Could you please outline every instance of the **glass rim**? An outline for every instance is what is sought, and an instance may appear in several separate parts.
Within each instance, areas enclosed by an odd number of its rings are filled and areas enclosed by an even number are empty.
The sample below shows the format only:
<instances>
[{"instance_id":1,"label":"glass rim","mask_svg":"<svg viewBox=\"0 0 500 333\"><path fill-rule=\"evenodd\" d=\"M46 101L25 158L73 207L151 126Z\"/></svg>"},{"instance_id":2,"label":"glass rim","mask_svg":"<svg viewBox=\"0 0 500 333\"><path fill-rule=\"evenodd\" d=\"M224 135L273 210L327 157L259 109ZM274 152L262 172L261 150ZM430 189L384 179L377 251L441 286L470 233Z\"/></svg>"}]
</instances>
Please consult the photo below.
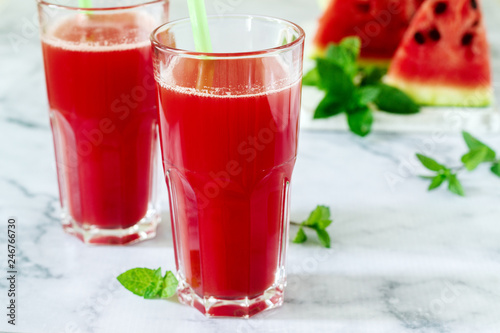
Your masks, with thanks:
<instances>
[{"instance_id":1,"label":"glass rim","mask_svg":"<svg viewBox=\"0 0 500 333\"><path fill-rule=\"evenodd\" d=\"M168 46L162 43L157 39L157 35L161 30L165 30L165 28L185 23L190 23L190 18L183 18L167 22L154 29L150 36L151 43L155 49L158 49L164 52L169 52L180 56L196 58L202 58L206 57L218 59L222 58L226 59L231 58L231 59L246 58L268 55L272 55L290 50L296 46L302 44L305 38L305 31L298 25L288 20L283 19L270 16L245 14L232 14L228 15L209 15L208 20L220 18L256 18L261 20L278 22L287 24L297 30L299 34L298 38L287 44L253 51L217 53L198 52L196 51L181 49Z\"/></svg>"},{"instance_id":2,"label":"glass rim","mask_svg":"<svg viewBox=\"0 0 500 333\"><path fill-rule=\"evenodd\" d=\"M144 2L139 3L135 5L120 6L112 7L87 7L85 8L67 5L57 4L50 1L52 0L35 0L39 6L44 6L63 9L67 10L80 11L94 11L98 12L111 11L122 10L133 9L146 6L153 4L165 2L169 2L169 0L148 0Z\"/></svg>"}]
</instances>

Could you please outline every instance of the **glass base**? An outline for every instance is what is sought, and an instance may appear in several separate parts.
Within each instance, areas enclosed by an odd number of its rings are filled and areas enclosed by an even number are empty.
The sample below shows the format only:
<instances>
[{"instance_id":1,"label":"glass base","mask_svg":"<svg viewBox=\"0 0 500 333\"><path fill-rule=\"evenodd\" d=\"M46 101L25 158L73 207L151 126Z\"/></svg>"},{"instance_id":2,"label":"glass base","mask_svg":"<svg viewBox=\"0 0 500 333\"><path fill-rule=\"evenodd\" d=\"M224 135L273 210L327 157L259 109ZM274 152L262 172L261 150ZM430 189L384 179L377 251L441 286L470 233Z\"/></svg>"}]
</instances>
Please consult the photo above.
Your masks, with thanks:
<instances>
[{"instance_id":1,"label":"glass base","mask_svg":"<svg viewBox=\"0 0 500 333\"><path fill-rule=\"evenodd\" d=\"M67 233L75 236L85 243L87 244L104 245L122 245L131 244L153 238L156 236L156 232L157 226L161 219L160 215L155 209L150 209L144 218L139 221L136 225L125 229L101 229L92 225L80 225L67 213L63 213L62 221L63 223L63 228Z\"/></svg>"},{"instance_id":2,"label":"glass base","mask_svg":"<svg viewBox=\"0 0 500 333\"><path fill-rule=\"evenodd\" d=\"M200 297L182 277L178 277L179 281L179 285L177 291L178 298L181 303L194 307L207 317L233 317L248 318L264 311L279 307L283 304L284 298L284 288L286 284L286 280L283 274L279 274L280 277L276 283L261 294L252 297L248 297L237 299L217 298L212 296L208 297Z\"/></svg>"}]
</instances>

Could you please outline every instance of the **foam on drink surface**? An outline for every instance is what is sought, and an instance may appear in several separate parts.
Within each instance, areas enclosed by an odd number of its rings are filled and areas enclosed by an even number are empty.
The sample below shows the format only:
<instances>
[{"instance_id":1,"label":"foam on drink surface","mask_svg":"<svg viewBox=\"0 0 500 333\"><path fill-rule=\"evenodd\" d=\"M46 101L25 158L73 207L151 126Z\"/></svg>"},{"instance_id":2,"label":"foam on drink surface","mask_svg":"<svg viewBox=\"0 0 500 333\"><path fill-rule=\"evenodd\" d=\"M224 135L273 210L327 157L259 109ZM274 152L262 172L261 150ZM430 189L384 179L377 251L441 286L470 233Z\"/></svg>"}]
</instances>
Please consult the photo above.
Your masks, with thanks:
<instances>
[{"instance_id":1,"label":"foam on drink surface","mask_svg":"<svg viewBox=\"0 0 500 333\"><path fill-rule=\"evenodd\" d=\"M116 51L140 48L145 47L150 45L149 37L150 33L157 24L152 16L145 13L93 13L89 14L79 13L62 19L50 26L42 37L42 41L53 46L75 51L94 52Z\"/></svg>"},{"instance_id":2,"label":"foam on drink surface","mask_svg":"<svg viewBox=\"0 0 500 333\"><path fill-rule=\"evenodd\" d=\"M291 88L300 83L300 78L293 78L289 76L287 67L279 57L226 59L222 58L210 60L188 58L180 56L178 57L170 57L164 61L160 59L155 72L155 77L160 86L164 89L183 94L196 95L202 97L231 98L241 98L271 95Z\"/></svg>"},{"instance_id":3,"label":"foam on drink surface","mask_svg":"<svg viewBox=\"0 0 500 333\"><path fill-rule=\"evenodd\" d=\"M200 97L215 98L245 98L270 95L279 93L282 91L288 90L294 87L300 83L300 80L290 84L284 84L276 83L277 88L264 89L266 88L261 86L253 87L249 87L245 89L237 89L231 92L230 88L220 88L204 89L200 90L196 88L178 86L165 83L163 80L158 83L162 88L180 94L195 95Z\"/></svg>"}]
</instances>

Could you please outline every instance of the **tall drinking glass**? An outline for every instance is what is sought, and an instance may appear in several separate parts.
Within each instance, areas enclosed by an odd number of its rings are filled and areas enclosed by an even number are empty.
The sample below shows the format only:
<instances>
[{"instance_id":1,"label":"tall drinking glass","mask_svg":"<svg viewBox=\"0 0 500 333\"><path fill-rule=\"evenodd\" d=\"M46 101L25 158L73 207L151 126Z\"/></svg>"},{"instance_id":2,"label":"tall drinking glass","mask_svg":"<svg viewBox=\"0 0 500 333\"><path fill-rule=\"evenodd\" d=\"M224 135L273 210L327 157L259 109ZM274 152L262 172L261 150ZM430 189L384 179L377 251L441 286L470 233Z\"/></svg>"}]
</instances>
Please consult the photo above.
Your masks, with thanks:
<instances>
[{"instance_id":1,"label":"tall drinking glass","mask_svg":"<svg viewBox=\"0 0 500 333\"><path fill-rule=\"evenodd\" d=\"M87 243L102 244L124 244L154 237L159 219L155 185L157 141L157 92L154 79L149 36L154 27L167 21L168 9L168 0L145 1L129 0L92 0L92 8L79 9L77 0L56 1L38 0L38 5L50 117L55 148L64 229Z\"/></svg>"},{"instance_id":2,"label":"tall drinking glass","mask_svg":"<svg viewBox=\"0 0 500 333\"><path fill-rule=\"evenodd\" d=\"M247 317L282 304L285 281L284 265L288 231L290 182L296 158L299 121L304 33L299 26L284 20L257 16L216 16L208 19L214 54L195 53L190 20L181 20L165 24L154 31L152 37L155 74L159 90L159 117L163 164L170 196L171 216L179 281L178 295L181 302L195 307L207 316L224 316Z\"/></svg>"}]
</instances>

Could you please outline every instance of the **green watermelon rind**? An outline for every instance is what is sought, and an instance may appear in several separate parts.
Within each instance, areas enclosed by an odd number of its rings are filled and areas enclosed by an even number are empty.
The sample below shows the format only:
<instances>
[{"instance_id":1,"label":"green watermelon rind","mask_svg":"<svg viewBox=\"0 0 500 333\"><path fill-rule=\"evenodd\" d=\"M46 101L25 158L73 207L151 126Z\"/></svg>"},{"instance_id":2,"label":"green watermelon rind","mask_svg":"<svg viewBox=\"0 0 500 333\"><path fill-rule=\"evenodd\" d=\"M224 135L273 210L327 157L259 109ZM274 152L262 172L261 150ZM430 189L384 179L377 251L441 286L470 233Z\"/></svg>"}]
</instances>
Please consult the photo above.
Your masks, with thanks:
<instances>
[{"instance_id":1,"label":"green watermelon rind","mask_svg":"<svg viewBox=\"0 0 500 333\"><path fill-rule=\"evenodd\" d=\"M436 84L429 84L418 82L413 82L409 80L391 75L389 75L384 78L385 83L400 89L408 95L417 103L424 106L437 106L460 107L489 107L493 102L493 90L489 87L480 87L476 88L470 87L465 87L447 86Z\"/></svg>"}]
</instances>

